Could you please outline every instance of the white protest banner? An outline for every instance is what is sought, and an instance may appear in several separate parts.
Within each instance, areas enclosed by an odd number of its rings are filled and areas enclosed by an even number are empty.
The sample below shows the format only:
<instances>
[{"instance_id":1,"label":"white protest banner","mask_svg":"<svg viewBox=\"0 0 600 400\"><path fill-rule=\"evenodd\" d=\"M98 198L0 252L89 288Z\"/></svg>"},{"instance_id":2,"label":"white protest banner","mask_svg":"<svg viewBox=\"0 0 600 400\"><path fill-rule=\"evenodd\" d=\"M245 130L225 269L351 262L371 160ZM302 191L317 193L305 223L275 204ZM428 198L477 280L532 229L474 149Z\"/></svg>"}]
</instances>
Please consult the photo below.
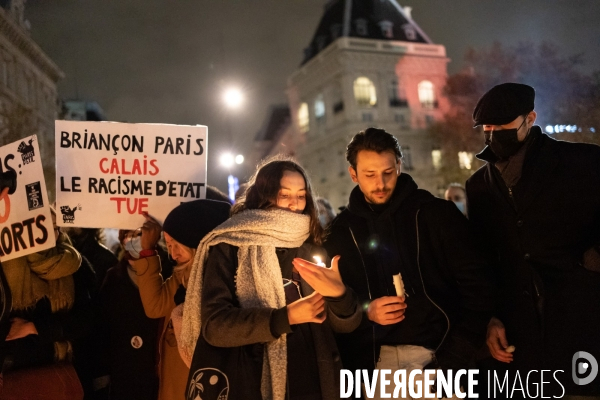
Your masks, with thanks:
<instances>
[{"instance_id":1,"label":"white protest banner","mask_svg":"<svg viewBox=\"0 0 600 400\"><path fill-rule=\"evenodd\" d=\"M50 207L48 200L37 136L34 135L1 147L0 148L0 191L8 186L9 190L5 196L0 196L0 258L2 262L51 248L55 246L55 238Z\"/></svg>"},{"instance_id":2,"label":"white protest banner","mask_svg":"<svg viewBox=\"0 0 600 400\"><path fill-rule=\"evenodd\" d=\"M97 228L137 229L146 221L141 214L147 212L162 223L169 212L182 202L205 198L207 139L207 126L186 126L155 124L133 124L109 122L69 121L55 121L56 177L56 186L58 225Z\"/></svg>"}]
</instances>

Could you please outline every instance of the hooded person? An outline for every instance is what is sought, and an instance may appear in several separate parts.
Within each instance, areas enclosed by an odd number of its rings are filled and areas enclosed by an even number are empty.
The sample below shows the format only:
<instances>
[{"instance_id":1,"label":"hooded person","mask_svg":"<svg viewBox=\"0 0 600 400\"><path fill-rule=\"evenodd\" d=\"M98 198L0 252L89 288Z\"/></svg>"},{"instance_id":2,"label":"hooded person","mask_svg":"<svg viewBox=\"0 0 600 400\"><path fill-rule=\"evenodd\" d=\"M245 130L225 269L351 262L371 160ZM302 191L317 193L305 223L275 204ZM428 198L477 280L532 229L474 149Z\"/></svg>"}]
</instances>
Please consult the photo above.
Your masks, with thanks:
<instances>
[{"instance_id":1,"label":"hooded person","mask_svg":"<svg viewBox=\"0 0 600 400\"><path fill-rule=\"evenodd\" d=\"M162 228L169 255L177 262L172 275L166 280L162 278L160 259L155 249L161 233L161 226L153 219L145 214L146 220L141 229L139 259L133 262L132 268L135 272L143 306L147 316L151 318L166 318L159 343L160 360L159 373L159 400L183 399L189 370L179 355L171 314L174 308L184 301L191 265L196 249L202 238L229 217L230 204L224 202L204 199L183 203L173 209L166 218Z\"/></svg>"}]
</instances>

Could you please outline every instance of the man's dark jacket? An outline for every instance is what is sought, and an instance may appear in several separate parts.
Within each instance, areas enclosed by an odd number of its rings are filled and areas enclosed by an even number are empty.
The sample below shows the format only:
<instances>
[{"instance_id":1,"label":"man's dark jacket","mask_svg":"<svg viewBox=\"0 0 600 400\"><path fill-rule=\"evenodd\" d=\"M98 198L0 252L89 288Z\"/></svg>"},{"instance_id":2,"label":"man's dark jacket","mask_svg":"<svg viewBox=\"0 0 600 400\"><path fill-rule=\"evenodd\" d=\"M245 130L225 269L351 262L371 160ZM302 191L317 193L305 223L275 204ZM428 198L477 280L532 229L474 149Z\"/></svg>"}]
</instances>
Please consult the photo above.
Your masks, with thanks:
<instances>
[{"instance_id":1,"label":"man's dark jacket","mask_svg":"<svg viewBox=\"0 0 600 400\"><path fill-rule=\"evenodd\" d=\"M517 347L511 367L523 370L541 369L564 370L558 377L569 394L580 394L600 393L600 377L592 385L576 386L571 378L571 363L574 353L581 350L589 352L600 362L600 273L584 268L582 262L584 253L600 243L600 147L588 144L557 141L542 133L540 127L534 126L530 132L532 142L527 150L521 176L517 184L509 191L493 163L497 159L488 147L478 157L489 162L471 177L466 183L469 217L488 254L499 284L499 306L495 314L505 325L508 343Z\"/></svg>"},{"instance_id":2,"label":"man's dark jacket","mask_svg":"<svg viewBox=\"0 0 600 400\"><path fill-rule=\"evenodd\" d=\"M420 190L409 175L401 173L388 205L381 214L373 213L358 186L351 193L348 207L332 222L330 233L324 246L330 256L341 255L339 266L343 281L357 293L364 310L361 326L352 333L339 335L337 339L344 367L350 369L373 369L379 356L380 342L374 336L382 327L368 320L366 311L370 301L385 295L395 295L391 276L381 278L381 264L380 249L373 245L378 239L378 227L391 227L400 262L404 268L403 280L411 283L406 304L410 307L410 296L425 296L443 316L443 324L434 324L441 331L433 333L440 338L433 349L441 368L466 368L473 355L484 342L487 323L491 315L493 295L486 264L475 248L474 241L468 222L453 203L435 197L425 190Z\"/></svg>"}]
</instances>

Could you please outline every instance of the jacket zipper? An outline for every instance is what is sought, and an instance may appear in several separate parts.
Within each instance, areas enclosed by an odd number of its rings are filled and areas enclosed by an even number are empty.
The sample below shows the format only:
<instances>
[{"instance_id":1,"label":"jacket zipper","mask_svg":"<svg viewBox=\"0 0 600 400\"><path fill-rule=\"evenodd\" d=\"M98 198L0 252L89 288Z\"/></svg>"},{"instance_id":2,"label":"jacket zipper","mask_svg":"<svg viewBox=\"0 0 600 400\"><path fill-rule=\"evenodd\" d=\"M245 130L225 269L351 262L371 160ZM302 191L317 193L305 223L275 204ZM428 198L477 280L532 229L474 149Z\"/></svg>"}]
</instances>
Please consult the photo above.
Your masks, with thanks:
<instances>
[{"instance_id":1,"label":"jacket zipper","mask_svg":"<svg viewBox=\"0 0 600 400\"><path fill-rule=\"evenodd\" d=\"M372 297L369 280L365 263L361 252L352 229L349 226L349 230L360 257L364 272L369 296L369 300L372 301ZM373 360L373 365L376 369L377 363L375 357L376 352L375 349L376 346L375 341L375 328L376 327L372 326L372 340L373 346L372 350Z\"/></svg>"},{"instance_id":2,"label":"jacket zipper","mask_svg":"<svg viewBox=\"0 0 600 400\"><path fill-rule=\"evenodd\" d=\"M450 328L450 321L448 316L444 310L429 297L425 288L424 282L421 271L420 260L420 239L418 223L418 216L421 209L418 209L415 218L416 225L417 243L417 264L418 270L424 293L427 298L436 308L440 310L446 319L447 323L447 329L441 341L434 351L433 360L434 362L436 359L436 355L435 355L445 340L449 332Z\"/></svg>"}]
</instances>

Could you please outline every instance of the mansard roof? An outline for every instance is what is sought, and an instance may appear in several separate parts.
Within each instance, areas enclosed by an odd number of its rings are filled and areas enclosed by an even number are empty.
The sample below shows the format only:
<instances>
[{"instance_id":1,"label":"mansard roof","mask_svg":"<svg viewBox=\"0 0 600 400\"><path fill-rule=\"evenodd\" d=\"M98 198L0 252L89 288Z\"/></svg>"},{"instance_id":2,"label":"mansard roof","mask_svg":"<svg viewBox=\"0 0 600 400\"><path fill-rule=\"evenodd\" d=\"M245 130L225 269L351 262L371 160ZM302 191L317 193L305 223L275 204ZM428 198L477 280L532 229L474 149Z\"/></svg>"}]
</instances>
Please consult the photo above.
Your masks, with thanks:
<instances>
[{"instance_id":1,"label":"mansard roof","mask_svg":"<svg viewBox=\"0 0 600 400\"><path fill-rule=\"evenodd\" d=\"M405 10L394 0L330 0L325 6L325 12L309 45L305 50L304 58L302 64L307 62L339 37L355 37L380 40L405 41L432 44L430 39L410 16L410 12Z\"/></svg>"}]
</instances>

